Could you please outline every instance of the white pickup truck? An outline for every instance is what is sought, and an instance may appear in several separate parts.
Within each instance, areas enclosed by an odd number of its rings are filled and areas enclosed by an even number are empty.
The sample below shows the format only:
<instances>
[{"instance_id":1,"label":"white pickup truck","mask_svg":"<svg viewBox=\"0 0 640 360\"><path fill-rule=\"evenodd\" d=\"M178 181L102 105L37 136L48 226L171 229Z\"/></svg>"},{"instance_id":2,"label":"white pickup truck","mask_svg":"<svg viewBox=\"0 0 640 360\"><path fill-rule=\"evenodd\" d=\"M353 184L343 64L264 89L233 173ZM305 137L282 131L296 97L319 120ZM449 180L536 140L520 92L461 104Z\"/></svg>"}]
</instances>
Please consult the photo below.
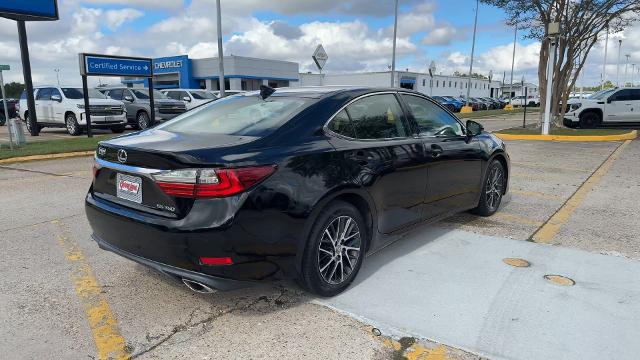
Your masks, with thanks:
<instances>
[{"instance_id":1,"label":"white pickup truck","mask_svg":"<svg viewBox=\"0 0 640 360\"><path fill-rule=\"evenodd\" d=\"M608 90L593 94L587 98L573 100L568 102L566 112L563 120L563 124L568 127L573 128L577 127L584 128L594 128L604 123L609 123L640 122L640 88L635 87L633 88L617 88Z\"/></svg>"}]
</instances>

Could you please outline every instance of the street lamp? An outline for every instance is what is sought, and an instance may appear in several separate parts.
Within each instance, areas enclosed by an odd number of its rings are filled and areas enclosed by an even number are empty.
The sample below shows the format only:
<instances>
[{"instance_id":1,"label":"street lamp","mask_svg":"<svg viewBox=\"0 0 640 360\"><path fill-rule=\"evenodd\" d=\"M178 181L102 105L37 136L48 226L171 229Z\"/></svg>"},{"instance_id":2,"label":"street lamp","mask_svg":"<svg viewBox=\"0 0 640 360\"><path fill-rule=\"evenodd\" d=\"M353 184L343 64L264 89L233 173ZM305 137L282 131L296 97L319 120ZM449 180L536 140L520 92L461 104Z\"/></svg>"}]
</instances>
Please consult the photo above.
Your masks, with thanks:
<instances>
[{"instance_id":1,"label":"street lamp","mask_svg":"<svg viewBox=\"0 0 640 360\"><path fill-rule=\"evenodd\" d=\"M634 79L636 64L634 63L633 65L632 63L631 79L631 85L633 88L634 84L634 80L636 79Z\"/></svg>"},{"instance_id":2,"label":"street lamp","mask_svg":"<svg viewBox=\"0 0 640 360\"><path fill-rule=\"evenodd\" d=\"M473 70L473 61L474 57L475 45L477 27L477 23L479 7L479 0L477 0L476 4L473 37L470 64L469 75L467 88L466 105L460 111L464 113L469 113L473 111L471 106L469 104L469 99L471 87L471 83Z\"/></svg>"},{"instance_id":3,"label":"street lamp","mask_svg":"<svg viewBox=\"0 0 640 360\"><path fill-rule=\"evenodd\" d=\"M391 68L391 87L394 87L395 83L395 76L396 54L396 44L397 34L398 12L398 0L395 0L395 16L394 20L393 41L392 63Z\"/></svg>"},{"instance_id":4,"label":"street lamp","mask_svg":"<svg viewBox=\"0 0 640 360\"><path fill-rule=\"evenodd\" d=\"M221 21L221 7L220 0L216 0L217 14L217 40L218 54L219 76L219 92L220 98L225 98L225 87L226 89L224 72L223 55L222 30Z\"/></svg>"},{"instance_id":5,"label":"street lamp","mask_svg":"<svg viewBox=\"0 0 640 360\"><path fill-rule=\"evenodd\" d=\"M528 91L527 93L528 88L526 87L525 86L525 76L524 73L521 79L521 86L524 90L524 101L523 105L524 109L523 116L523 123L522 127L525 128L526 126L526 117L528 102Z\"/></svg>"},{"instance_id":6,"label":"street lamp","mask_svg":"<svg viewBox=\"0 0 640 360\"><path fill-rule=\"evenodd\" d=\"M59 75L60 69L58 68L54 68L54 72L56 73L57 83L58 86L60 86L60 82Z\"/></svg>"},{"instance_id":7,"label":"street lamp","mask_svg":"<svg viewBox=\"0 0 640 360\"><path fill-rule=\"evenodd\" d=\"M626 54L625 57L626 57L625 70L623 85L623 87L626 87L628 76L627 78L628 70L629 59L631 55L630 54Z\"/></svg>"},{"instance_id":8,"label":"street lamp","mask_svg":"<svg viewBox=\"0 0 640 360\"><path fill-rule=\"evenodd\" d=\"M606 67L607 57L608 41L609 33L609 29L607 26L607 29L605 41L604 58L602 71L601 82L601 90L605 89L604 88L604 84L606 80Z\"/></svg>"},{"instance_id":9,"label":"street lamp","mask_svg":"<svg viewBox=\"0 0 640 360\"><path fill-rule=\"evenodd\" d=\"M492 97L493 99L492 85L493 71L494 70L490 70L488 77L489 82L488 84L490 93L490 97Z\"/></svg>"},{"instance_id":10,"label":"street lamp","mask_svg":"<svg viewBox=\"0 0 640 360\"><path fill-rule=\"evenodd\" d=\"M507 110L513 110L512 100L513 88L513 75L515 59L516 46L517 36L517 24L514 29L514 40L512 58L511 74L510 79L509 103L505 108Z\"/></svg>"},{"instance_id":11,"label":"street lamp","mask_svg":"<svg viewBox=\"0 0 640 360\"><path fill-rule=\"evenodd\" d=\"M431 62L428 69L430 78L430 94L432 97L433 93L433 77L436 72L436 66L434 61L431 61Z\"/></svg>"},{"instance_id":12,"label":"street lamp","mask_svg":"<svg viewBox=\"0 0 640 360\"><path fill-rule=\"evenodd\" d=\"M619 87L619 77L620 69L621 53L621 49L622 41L620 38L619 43L618 56L616 72L616 87Z\"/></svg>"},{"instance_id":13,"label":"street lamp","mask_svg":"<svg viewBox=\"0 0 640 360\"><path fill-rule=\"evenodd\" d=\"M560 31L560 24L557 22L547 23L547 35L550 41L549 46L549 54L547 66L546 83L545 108L542 130L542 135L548 135L549 131L551 112L551 100L553 84L553 73L557 41L557 36Z\"/></svg>"}]
</instances>

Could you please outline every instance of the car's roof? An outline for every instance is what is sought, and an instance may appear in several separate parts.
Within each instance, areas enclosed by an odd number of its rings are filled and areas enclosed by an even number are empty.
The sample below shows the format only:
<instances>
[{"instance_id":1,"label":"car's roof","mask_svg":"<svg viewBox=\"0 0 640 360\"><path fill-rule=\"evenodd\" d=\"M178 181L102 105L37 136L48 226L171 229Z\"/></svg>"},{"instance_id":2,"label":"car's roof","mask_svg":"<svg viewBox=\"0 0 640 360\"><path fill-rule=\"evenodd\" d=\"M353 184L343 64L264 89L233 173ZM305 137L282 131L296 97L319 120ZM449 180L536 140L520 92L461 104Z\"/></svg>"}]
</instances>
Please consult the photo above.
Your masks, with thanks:
<instances>
[{"instance_id":1,"label":"car's roof","mask_svg":"<svg viewBox=\"0 0 640 360\"><path fill-rule=\"evenodd\" d=\"M206 89L184 88L168 88L167 89L163 89L159 90L162 92L163 91L210 91Z\"/></svg>"},{"instance_id":2,"label":"car's roof","mask_svg":"<svg viewBox=\"0 0 640 360\"><path fill-rule=\"evenodd\" d=\"M373 92L395 92L400 91L418 94L425 96L424 94L409 89L397 88L371 87L355 86L309 86L305 87L292 87L276 88L274 94L270 96L289 96L296 97L319 98L326 97L338 94L348 93L361 94ZM241 95L246 96L256 96L260 91L249 91Z\"/></svg>"}]
</instances>

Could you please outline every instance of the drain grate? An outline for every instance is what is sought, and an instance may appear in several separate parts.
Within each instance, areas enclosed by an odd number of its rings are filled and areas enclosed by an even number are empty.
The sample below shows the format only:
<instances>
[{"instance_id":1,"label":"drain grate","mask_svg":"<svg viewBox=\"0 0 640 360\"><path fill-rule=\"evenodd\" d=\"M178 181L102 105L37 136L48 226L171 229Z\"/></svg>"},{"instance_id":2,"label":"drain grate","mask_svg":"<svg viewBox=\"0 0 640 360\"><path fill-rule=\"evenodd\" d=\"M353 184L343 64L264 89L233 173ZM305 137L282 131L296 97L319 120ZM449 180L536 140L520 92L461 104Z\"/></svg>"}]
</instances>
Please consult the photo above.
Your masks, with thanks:
<instances>
[{"instance_id":1,"label":"drain grate","mask_svg":"<svg viewBox=\"0 0 640 360\"><path fill-rule=\"evenodd\" d=\"M528 267L532 265L526 260L519 258L506 258L502 261L506 264L515 267Z\"/></svg>"},{"instance_id":2,"label":"drain grate","mask_svg":"<svg viewBox=\"0 0 640 360\"><path fill-rule=\"evenodd\" d=\"M559 275L544 275L544 279L553 284L563 286L571 286L575 285L575 281L567 277Z\"/></svg>"}]
</instances>

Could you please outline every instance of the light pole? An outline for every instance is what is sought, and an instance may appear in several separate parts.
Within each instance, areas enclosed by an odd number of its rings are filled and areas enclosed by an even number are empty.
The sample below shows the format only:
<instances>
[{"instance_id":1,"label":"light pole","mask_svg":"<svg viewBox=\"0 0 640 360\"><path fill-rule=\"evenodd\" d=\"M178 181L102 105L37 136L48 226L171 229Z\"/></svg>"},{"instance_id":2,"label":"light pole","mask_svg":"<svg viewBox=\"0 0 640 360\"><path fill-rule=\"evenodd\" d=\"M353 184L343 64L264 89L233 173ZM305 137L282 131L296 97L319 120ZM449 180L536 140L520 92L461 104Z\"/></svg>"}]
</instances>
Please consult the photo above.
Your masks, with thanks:
<instances>
[{"instance_id":1,"label":"light pole","mask_svg":"<svg viewBox=\"0 0 640 360\"><path fill-rule=\"evenodd\" d=\"M223 54L222 37L221 14L221 7L220 0L216 0L217 14L217 37L219 72L219 87L220 93L219 91L220 98L225 98L225 80L224 73Z\"/></svg>"},{"instance_id":2,"label":"light pole","mask_svg":"<svg viewBox=\"0 0 640 360\"><path fill-rule=\"evenodd\" d=\"M634 63L633 65L632 63L631 79L631 87L635 86L634 85L634 82L635 78L634 80L635 70L636 64Z\"/></svg>"},{"instance_id":3,"label":"light pole","mask_svg":"<svg viewBox=\"0 0 640 360\"><path fill-rule=\"evenodd\" d=\"M601 90L605 89L604 88L604 84L606 80L606 69L607 55L608 45L609 29L607 26L605 42L604 57L602 72L601 81Z\"/></svg>"},{"instance_id":4,"label":"light pole","mask_svg":"<svg viewBox=\"0 0 640 360\"><path fill-rule=\"evenodd\" d=\"M523 119L523 123L522 127L525 128L526 126L526 115L527 111L528 101L527 87L525 87L525 77L523 74L521 81L522 88L524 89L524 100L523 107L524 105Z\"/></svg>"},{"instance_id":5,"label":"light pole","mask_svg":"<svg viewBox=\"0 0 640 360\"><path fill-rule=\"evenodd\" d=\"M542 129L542 135L548 135L550 126L552 93L553 83L553 71L554 67L557 42L557 35L559 32L559 23L555 22L553 23L549 23L547 27L547 35L550 39L549 48L549 54L547 66L547 72L546 76L547 80L546 85L545 106L544 119Z\"/></svg>"},{"instance_id":6,"label":"light pole","mask_svg":"<svg viewBox=\"0 0 640 360\"><path fill-rule=\"evenodd\" d=\"M515 59L516 44L517 38L517 24L514 29L514 41L512 59L511 72L510 81L509 102L507 110L513 110L512 100L513 86L513 75Z\"/></svg>"},{"instance_id":7,"label":"light pole","mask_svg":"<svg viewBox=\"0 0 640 360\"><path fill-rule=\"evenodd\" d=\"M56 74L57 81L57 85L60 86L60 82L59 75L60 70L59 68L55 68L54 71Z\"/></svg>"},{"instance_id":8,"label":"light pole","mask_svg":"<svg viewBox=\"0 0 640 360\"><path fill-rule=\"evenodd\" d=\"M628 77L627 76L628 72L628 68L629 60L631 55L626 53L625 58L626 56L625 71L623 83L623 87L626 87Z\"/></svg>"},{"instance_id":9,"label":"light pole","mask_svg":"<svg viewBox=\"0 0 640 360\"><path fill-rule=\"evenodd\" d=\"M620 38L619 43L618 56L616 72L616 87L619 87L619 77L620 69L621 53L621 49L622 41Z\"/></svg>"},{"instance_id":10,"label":"light pole","mask_svg":"<svg viewBox=\"0 0 640 360\"><path fill-rule=\"evenodd\" d=\"M428 71L429 71L430 79L430 95L433 96L433 78L436 72L436 66L434 61L431 61Z\"/></svg>"},{"instance_id":11,"label":"light pole","mask_svg":"<svg viewBox=\"0 0 640 360\"><path fill-rule=\"evenodd\" d=\"M391 80L390 78L391 87L394 87L395 83L395 79L396 47L397 32L398 12L398 0L395 0L395 11L394 19L393 42L392 59L391 72Z\"/></svg>"},{"instance_id":12,"label":"light pole","mask_svg":"<svg viewBox=\"0 0 640 360\"><path fill-rule=\"evenodd\" d=\"M468 77L467 93L466 100L466 105L461 110L461 112L468 113L473 111L471 106L469 106L469 99L471 87L471 83L473 70L473 63L475 47L475 43L477 27L477 23L479 7L479 0L476 0L476 7L474 24L473 37L471 55L470 61L470 65Z\"/></svg>"},{"instance_id":13,"label":"light pole","mask_svg":"<svg viewBox=\"0 0 640 360\"><path fill-rule=\"evenodd\" d=\"M493 70L490 70L488 78L489 82L488 83L490 95L491 98L495 97L493 95L492 81L493 75Z\"/></svg>"}]
</instances>

